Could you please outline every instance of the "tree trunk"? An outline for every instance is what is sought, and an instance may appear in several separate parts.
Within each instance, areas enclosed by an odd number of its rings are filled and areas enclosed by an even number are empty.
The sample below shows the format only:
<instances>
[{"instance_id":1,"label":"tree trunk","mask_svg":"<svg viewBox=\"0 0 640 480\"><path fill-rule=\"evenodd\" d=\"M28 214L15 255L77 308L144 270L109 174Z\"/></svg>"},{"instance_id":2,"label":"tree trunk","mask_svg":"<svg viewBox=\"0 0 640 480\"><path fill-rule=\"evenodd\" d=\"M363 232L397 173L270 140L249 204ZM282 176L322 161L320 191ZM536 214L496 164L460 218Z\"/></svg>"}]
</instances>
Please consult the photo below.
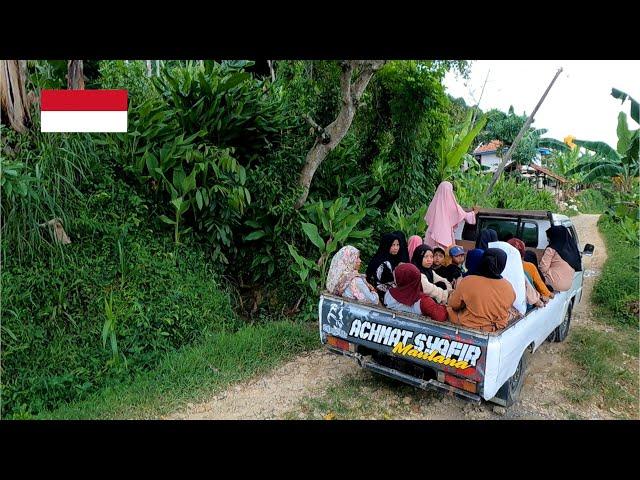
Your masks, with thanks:
<instances>
[{"instance_id":1,"label":"tree trunk","mask_svg":"<svg viewBox=\"0 0 640 480\"><path fill-rule=\"evenodd\" d=\"M355 115L361 97L374 73L384 65L385 60L368 60L366 61L345 61L341 62L342 69L341 80L342 106L335 120L324 129L307 117L307 121L311 124L316 133L316 141L306 156L305 163L299 178L299 184L303 190L294 207L298 209L303 206L308 196L311 182L316 171L329 152L337 146L348 131ZM353 72L357 69L357 77L352 81Z\"/></svg>"},{"instance_id":2,"label":"tree trunk","mask_svg":"<svg viewBox=\"0 0 640 480\"><path fill-rule=\"evenodd\" d=\"M29 99L26 93L26 77L27 65L25 60L0 60L0 105L2 114L6 115L9 125L18 132L25 133L30 122Z\"/></svg>"},{"instance_id":3,"label":"tree trunk","mask_svg":"<svg viewBox=\"0 0 640 480\"><path fill-rule=\"evenodd\" d=\"M275 76L274 65L274 61L270 60L267 60L270 71L271 79L272 82L275 82L276 78Z\"/></svg>"},{"instance_id":4,"label":"tree trunk","mask_svg":"<svg viewBox=\"0 0 640 480\"><path fill-rule=\"evenodd\" d=\"M83 90L85 87L85 82L83 72L83 60L69 60L68 63L67 88L70 90Z\"/></svg>"}]
</instances>

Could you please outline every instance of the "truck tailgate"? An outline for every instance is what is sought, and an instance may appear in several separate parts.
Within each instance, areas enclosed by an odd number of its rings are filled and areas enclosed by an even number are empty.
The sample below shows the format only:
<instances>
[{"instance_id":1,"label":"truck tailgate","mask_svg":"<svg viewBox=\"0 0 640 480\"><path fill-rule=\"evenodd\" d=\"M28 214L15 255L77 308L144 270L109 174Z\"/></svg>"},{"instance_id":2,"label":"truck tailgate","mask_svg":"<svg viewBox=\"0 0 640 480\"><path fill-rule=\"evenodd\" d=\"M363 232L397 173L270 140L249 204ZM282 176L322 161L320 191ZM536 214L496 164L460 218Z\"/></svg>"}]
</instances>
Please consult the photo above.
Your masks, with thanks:
<instances>
[{"instance_id":1,"label":"truck tailgate","mask_svg":"<svg viewBox=\"0 0 640 480\"><path fill-rule=\"evenodd\" d=\"M374 306L366 306L338 297L322 295L319 307L320 335L322 343L328 343L328 336L337 337L351 343L407 360L420 366L444 372L479 383L483 382L487 355L488 335L479 334L459 330L452 325L420 320L418 316L409 313L395 312Z\"/></svg>"}]
</instances>

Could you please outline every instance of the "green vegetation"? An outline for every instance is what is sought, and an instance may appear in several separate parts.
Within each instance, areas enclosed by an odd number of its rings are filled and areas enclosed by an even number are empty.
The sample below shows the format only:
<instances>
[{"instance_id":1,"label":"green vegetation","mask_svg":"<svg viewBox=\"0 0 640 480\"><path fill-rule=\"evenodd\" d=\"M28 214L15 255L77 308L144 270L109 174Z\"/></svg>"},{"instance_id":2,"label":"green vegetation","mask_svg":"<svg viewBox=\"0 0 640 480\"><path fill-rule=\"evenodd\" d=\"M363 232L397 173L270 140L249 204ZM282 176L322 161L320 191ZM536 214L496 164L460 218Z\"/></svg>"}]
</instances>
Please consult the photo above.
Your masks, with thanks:
<instances>
[{"instance_id":1,"label":"green vegetation","mask_svg":"<svg viewBox=\"0 0 640 480\"><path fill-rule=\"evenodd\" d=\"M638 395L639 385L637 328L615 327L614 331L604 331L581 327L573 330L569 343L571 359L579 366L580 373L573 377L573 388L564 392L570 401L576 403L591 404L595 402L619 418L628 418L637 419L640 415L638 408Z\"/></svg>"},{"instance_id":2,"label":"green vegetation","mask_svg":"<svg viewBox=\"0 0 640 480\"><path fill-rule=\"evenodd\" d=\"M606 240L608 258L601 275L594 288L592 298L595 303L605 308L610 313L605 318L610 319L616 324L638 327L638 323L640 287L639 282L640 277L638 259L638 231L626 231L624 224L617 223L608 216L602 216L599 222L600 229Z\"/></svg>"},{"instance_id":3,"label":"green vegetation","mask_svg":"<svg viewBox=\"0 0 640 480\"><path fill-rule=\"evenodd\" d=\"M638 254L637 231L633 243L627 240L619 224L611 216L603 215L599 222L599 228L605 239L608 257L602 272L594 287L591 300L597 305L593 317L601 328L585 327L575 328L569 340L570 356L581 370L573 379L573 389L564 392L570 401L587 404L597 402L619 418L632 418L637 419L640 415L638 403L639 379L638 363L639 349L638 339L639 289Z\"/></svg>"},{"instance_id":4,"label":"green vegetation","mask_svg":"<svg viewBox=\"0 0 640 480\"><path fill-rule=\"evenodd\" d=\"M42 419L153 419L173 412L183 407L189 402L204 402L231 384L245 380L265 372L293 356L316 347L318 340L317 327L306 323L297 323L286 321L270 321L264 323L243 327L235 332L207 333L196 343L165 355L155 369L137 375L130 381L115 383L80 402L69 404L51 412L44 413L35 417Z\"/></svg>"},{"instance_id":5,"label":"green vegetation","mask_svg":"<svg viewBox=\"0 0 640 480\"><path fill-rule=\"evenodd\" d=\"M492 207L555 209L551 197L505 177L487 200L479 197L488 179L472 169L463 175L454 171L473 145L484 118L479 110L474 131L468 122L470 109L446 96L442 82L448 70L467 71L467 61L391 61L376 73L364 93L351 129L316 171L305 206L293 208L301 190L297 178L314 140L303 114L324 127L334 120L340 105L340 63L332 61L276 61L275 80L257 73L252 61L156 61L150 77L144 61L86 61L86 88L126 88L129 92L129 131L125 134L40 134L38 112L33 105L30 129L20 135L2 124L0 132L2 158L0 207L2 271L2 359L1 412L2 418L154 416L196 396L267 368L290 354L311 347L316 339L298 320L316 318L315 306L332 254L347 242L361 249L365 264L375 250L379 235L398 228L408 235L424 233L424 212L442 175L453 178L461 204ZM65 61L28 61L26 91L65 87ZM47 222L58 222L72 242L61 244ZM207 379L209 364L221 372L220 380Z\"/></svg>"}]
</instances>

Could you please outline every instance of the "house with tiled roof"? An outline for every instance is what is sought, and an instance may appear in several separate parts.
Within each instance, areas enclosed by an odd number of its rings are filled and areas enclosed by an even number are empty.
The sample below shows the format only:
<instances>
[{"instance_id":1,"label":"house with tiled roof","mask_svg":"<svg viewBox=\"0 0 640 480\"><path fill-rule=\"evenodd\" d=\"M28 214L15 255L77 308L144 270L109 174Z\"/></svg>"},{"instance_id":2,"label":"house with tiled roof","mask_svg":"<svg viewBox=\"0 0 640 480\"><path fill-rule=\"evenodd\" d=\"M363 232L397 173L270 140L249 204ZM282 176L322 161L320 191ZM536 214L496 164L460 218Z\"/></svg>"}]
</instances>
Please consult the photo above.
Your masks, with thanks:
<instances>
[{"instance_id":1,"label":"house with tiled roof","mask_svg":"<svg viewBox=\"0 0 640 480\"><path fill-rule=\"evenodd\" d=\"M502 153L506 153L506 148L502 148L502 142L498 140L492 140L489 142L480 144L472 153L475 158L484 169L492 172L496 171L501 159L498 155L498 152L501 147L504 151Z\"/></svg>"},{"instance_id":2,"label":"house with tiled roof","mask_svg":"<svg viewBox=\"0 0 640 480\"><path fill-rule=\"evenodd\" d=\"M495 172L497 169L501 161L501 157L507 152L508 147L504 146L501 141L494 139L487 143L483 143L474 150L472 154L485 171ZM547 148L538 148L538 152L535 158L531 160L531 164L541 165L542 156L550 154L550 150ZM497 156L499 152L501 155Z\"/></svg>"}]
</instances>

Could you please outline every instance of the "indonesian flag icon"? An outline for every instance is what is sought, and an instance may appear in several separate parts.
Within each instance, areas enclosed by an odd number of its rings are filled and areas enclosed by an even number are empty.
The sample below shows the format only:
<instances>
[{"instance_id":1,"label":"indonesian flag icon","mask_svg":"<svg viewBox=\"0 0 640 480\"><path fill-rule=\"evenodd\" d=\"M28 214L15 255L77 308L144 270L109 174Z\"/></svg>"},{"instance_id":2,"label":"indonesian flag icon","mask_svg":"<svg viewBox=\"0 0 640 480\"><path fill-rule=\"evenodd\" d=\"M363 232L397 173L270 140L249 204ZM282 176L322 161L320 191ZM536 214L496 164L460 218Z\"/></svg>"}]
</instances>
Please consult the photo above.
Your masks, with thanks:
<instances>
[{"instance_id":1,"label":"indonesian flag icon","mask_svg":"<svg viewBox=\"0 0 640 480\"><path fill-rule=\"evenodd\" d=\"M127 132L127 111L128 99L127 90L41 90L41 132Z\"/></svg>"}]
</instances>

